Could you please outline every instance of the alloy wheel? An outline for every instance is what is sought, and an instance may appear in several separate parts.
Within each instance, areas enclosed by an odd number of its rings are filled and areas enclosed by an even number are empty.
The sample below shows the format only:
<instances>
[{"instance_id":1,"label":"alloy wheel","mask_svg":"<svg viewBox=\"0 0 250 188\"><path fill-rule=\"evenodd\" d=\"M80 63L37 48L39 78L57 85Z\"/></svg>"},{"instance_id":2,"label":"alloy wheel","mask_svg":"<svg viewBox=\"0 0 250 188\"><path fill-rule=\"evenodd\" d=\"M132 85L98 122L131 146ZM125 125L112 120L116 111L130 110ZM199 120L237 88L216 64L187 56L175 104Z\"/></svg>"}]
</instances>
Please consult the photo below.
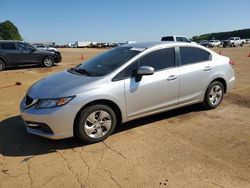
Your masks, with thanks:
<instances>
[{"instance_id":1,"label":"alloy wheel","mask_svg":"<svg viewBox=\"0 0 250 188\"><path fill-rule=\"evenodd\" d=\"M223 90L220 85L214 85L211 90L209 96L210 103L215 106L219 103L220 103L221 100L223 95Z\"/></svg>"},{"instance_id":2,"label":"alloy wheel","mask_svg":"<svg viewBox=\"0 0 250 188\"><path fill-rule=\"evenodd\" d=\"M54 62L52 58L50 57L45 57L44 61L44 65L48 67L51 67L52 66Z\"/></svg>"},{"instance_id":3,"label":"alloy wheel","mask_svg":"<svg viewBox=\"0 0 250 188\"><path fill-rule=\"evenodd\" d=\"M89 137L94 138L100 138L107 134L110 129L112 124L112 120L110 114L107 112L102 110L98 110L91 113L87 118L84 124L84 128L85 132Z\"/></svg>"}]
</instances>

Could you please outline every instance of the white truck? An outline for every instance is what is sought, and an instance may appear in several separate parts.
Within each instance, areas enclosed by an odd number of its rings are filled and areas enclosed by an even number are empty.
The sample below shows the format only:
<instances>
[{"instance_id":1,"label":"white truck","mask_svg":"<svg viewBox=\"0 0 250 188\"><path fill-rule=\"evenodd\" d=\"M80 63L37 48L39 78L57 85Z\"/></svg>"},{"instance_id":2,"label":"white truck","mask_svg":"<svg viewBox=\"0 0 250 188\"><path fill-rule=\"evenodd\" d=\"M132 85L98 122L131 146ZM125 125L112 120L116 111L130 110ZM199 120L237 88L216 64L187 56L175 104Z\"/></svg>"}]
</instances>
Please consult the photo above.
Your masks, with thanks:
<instances>
[{"instance_id":1,"label":"white truck","mask_svg":"<svg viewBox=\"0 0 250 188\"><path fill-rule=\"evenodd\" d=\"M178 36L175 35L171 36L165 36L161 38L161 41L172 41L187 42L191 42L189 39L183 36Z\"/></svg>"},{"instance_id":2,"label":"white truck","mask_svg":"<svg viewBox=\"0 0 250 188\"><path fill-rule=\"evenodd\" d=\"M223 47L232 47L243 46L244 44L244 40L241 40L240 37L230 37L229 39L224 41L223 43Z\"/></svg>"},{"instance_id":3,"label":"white truck","mask_svg":"<svg viewBox=\"0 0 250 188\"><path fill-rule=\"evenodd\" d=\"M75 44L77 48L81 48L88 47L90 46L92 42L90 41L77 41Z\"/></svg>"},{"instance_id":4,"label":"white truck","mask_svg":"<svg viewBox=\"0 0 250 188\"><path fill-rule=\"evenodd\" d=\"M222 43L218 40L210 40L209 42L209 46L214 47L219 47L221 44Z\"/></svg>"}]
</instances>

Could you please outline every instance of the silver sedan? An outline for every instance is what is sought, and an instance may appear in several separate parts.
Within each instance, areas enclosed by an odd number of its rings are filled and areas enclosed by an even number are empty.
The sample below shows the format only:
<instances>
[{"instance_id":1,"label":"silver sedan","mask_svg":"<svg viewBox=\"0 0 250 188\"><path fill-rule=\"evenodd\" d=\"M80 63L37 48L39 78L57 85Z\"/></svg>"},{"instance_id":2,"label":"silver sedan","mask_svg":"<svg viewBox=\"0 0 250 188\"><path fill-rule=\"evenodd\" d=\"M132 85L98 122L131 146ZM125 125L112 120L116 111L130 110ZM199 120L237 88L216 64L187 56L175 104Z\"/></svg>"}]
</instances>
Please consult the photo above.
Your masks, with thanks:
<instances>
[{"instance_id":1,"label":"silver sedan","mask_svg":"<svg viewBox=\"0 0 250 188\"><path fill-rule=\"evenodd\" d=\"M135 43L117 47L73 68L55 74L39 81L30 87L26 95L20 105L20 110L28 132L41 136L53 139L58 139L76 136L86 142L92 143L101 141L105 139L114 131L115 127L125 122L153 114L197 103L202 103L205 108L210 109L216 108L221 102L224 94L232 89L235 79L233 66L234 64L228 57L222 56L200 45L191 43L171 42L157 42L155 43Z\"/></svg>"}]
</instances>

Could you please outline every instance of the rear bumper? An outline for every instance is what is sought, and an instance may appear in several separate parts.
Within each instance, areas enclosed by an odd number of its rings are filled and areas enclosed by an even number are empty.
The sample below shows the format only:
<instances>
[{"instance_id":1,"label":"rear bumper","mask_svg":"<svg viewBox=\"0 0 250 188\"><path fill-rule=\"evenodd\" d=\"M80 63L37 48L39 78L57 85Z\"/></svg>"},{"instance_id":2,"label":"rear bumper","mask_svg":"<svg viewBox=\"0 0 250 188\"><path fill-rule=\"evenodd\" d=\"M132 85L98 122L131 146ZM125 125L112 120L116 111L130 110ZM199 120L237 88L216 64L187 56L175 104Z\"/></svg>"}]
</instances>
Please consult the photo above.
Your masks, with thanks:
<instances>
[{"instance_id":1,"label":"rear bumper","mask_svg":"<svg viewBox=\"0 0 250 188\"><path fill-rule=\"evenodd\" d=\"M227 85L227 92L229 92L233 89L235 82L236 78L235 80L235 76L232 77L232 78L228 80Z\"/></svg>"}]
</instances>

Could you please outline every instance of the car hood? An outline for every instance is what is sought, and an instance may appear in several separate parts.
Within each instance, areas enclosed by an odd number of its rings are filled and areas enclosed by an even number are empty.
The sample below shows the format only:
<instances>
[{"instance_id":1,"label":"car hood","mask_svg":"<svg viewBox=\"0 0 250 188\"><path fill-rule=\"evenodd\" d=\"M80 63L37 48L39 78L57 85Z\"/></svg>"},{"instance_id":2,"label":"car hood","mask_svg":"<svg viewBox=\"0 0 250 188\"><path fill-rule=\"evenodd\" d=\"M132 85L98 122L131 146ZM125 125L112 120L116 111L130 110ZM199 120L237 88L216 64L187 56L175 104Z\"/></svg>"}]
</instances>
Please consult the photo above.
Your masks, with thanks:
<instances>
[{"instance_id":1,"label":"car hood","mask_svg":"<svg viewBox=\"0 0 250 188\"><path fill-rule=\"evenodd\" d=\"M66 71L59 72L50 76L46 77L43 79L37 82L30 87L27 93L28 95L34 99L56 98L61 97L65 97L79 94L80 93L88 90L94 87L99 87L99 85L97 84L93 84L91 83L96 82L102 78L100 77L91 77L83 75L79 75L73 74L65 70Z\"/></svg>"}]
</instances>

